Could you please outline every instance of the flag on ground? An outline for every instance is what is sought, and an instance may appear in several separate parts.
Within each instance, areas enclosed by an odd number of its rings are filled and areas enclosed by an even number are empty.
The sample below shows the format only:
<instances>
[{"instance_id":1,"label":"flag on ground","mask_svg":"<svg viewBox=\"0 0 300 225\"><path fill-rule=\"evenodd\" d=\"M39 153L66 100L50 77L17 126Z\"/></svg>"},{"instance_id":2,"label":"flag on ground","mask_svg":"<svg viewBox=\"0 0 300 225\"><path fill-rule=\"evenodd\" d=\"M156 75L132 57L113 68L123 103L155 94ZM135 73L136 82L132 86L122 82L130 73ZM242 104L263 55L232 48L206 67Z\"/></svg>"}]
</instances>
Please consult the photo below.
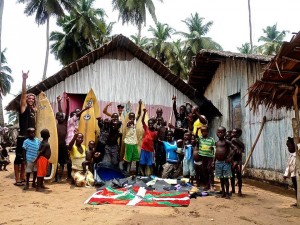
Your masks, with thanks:
<instances>
[{"instance_id":1,"label":"flag on ground","mask_svg":"<svg viewBox=\"0 0 300 225\"><path fill-rule=\"evenodd\" d=\"M97 205L106 204L114 204L134 206L142 206L165 207L178 207L189 206L190 200L188 193L174 192L165 192L149 191L142 187L137 186L130 189L122 188L118 189L114 189L110 187L107 187L102 190L95 193L88 199L85 202L85 204Z\"/></svg>"}]
</instances>

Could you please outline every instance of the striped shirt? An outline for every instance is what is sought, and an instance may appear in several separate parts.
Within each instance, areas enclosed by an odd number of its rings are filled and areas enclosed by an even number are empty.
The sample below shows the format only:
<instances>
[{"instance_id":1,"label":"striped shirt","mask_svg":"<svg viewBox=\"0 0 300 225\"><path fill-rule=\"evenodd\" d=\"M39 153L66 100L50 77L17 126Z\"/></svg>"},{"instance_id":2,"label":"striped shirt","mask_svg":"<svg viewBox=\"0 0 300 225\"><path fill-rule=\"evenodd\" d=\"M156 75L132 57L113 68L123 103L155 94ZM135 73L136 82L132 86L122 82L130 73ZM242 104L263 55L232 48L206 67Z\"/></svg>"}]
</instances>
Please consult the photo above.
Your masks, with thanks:
<instances>
[{"instance_id":1,"label":"striped shirt","mask_svg":"<svg viewBox=\"0 0 300 225\"><path fill-rule=\"evenodd\" d=\"M199 152L198 154L202 156L209 157L214 157L215 142L213 138L212 137L204 138L202 136L198 139L199 143Z\"/></svg>"},{"instance_id":2,"label":"striped shirt","mask_svg":"<svg viewBox=\"0 0 300 225\"><path fill-rule=\"evenodd\" d=\"M39 148L41 141L37 138L35 138L32 140L28 138L23 142L23 148L26 152L26 161L31 162L33 162L37 157Z\"/></svg>"}]
</instances>

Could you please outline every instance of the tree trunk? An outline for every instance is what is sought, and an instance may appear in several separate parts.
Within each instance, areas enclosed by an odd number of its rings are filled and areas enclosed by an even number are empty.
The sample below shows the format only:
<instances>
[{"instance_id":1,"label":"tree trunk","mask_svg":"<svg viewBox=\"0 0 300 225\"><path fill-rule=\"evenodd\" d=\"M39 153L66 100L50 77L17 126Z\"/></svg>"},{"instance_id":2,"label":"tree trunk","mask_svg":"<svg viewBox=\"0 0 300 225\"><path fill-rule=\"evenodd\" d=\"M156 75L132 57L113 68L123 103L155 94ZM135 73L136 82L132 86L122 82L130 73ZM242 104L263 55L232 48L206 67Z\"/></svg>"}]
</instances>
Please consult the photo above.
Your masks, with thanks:
<instances>
[{"instance_id":1,"label":"tree trunk","mask_svg":"<svg viewBox=\"0 0 300 225\"><path fill-rule=\"evenodd\" d=\"M138 25L138 39L140 42L141 38L141 33L142 25L140 22Z\"/></svg>"},{"instance_id":2,"label":"tree trunk","mask_svg":"<svg viewBox=\"0 0 300 225\"><path fill-rule=\"evenodd\" d=\"M2 39L1 40L2 30L2 20L3 12L4 4L4 0L0 0L0 69L2 65L1 64L1 59L2 61L1 57L2 49L1 45ZM2 99L0 99L0 126L4 126L4 117L3 112Z\"/></svg>"},{"instance_id":3,"label":"tree trunk","mask_svg":"<svg viewBox=\"0 0 300 225\"><path fill-rule=\"evenodd\" d=\"M249 20L250 37L250 52L252 55L253 48L252 33L252 28L251 17L251 13L250 0L248 0L248 6Z\"/></svg>"},{"instance_id":4,"label":"tree trunk","mask_svg":"<svg viewBox=\"0 0 300 225\"><path fill-rule=\"evenodd\" d=\"M44 67L44 70L42 80L45 80L46 78L47 68L48 64L49 50L49 22L50 18L48 16L46 26L46 52Z\"/></svg>"}]
</instances>

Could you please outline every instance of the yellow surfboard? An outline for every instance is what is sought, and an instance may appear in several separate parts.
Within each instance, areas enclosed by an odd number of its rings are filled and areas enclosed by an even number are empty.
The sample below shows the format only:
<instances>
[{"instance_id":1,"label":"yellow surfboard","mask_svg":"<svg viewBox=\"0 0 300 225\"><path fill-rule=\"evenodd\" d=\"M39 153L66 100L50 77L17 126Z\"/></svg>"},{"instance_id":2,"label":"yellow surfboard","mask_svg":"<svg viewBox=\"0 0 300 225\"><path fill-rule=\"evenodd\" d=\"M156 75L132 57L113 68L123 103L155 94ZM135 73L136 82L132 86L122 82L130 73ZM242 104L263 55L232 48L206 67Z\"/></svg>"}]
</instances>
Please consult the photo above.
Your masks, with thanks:
<instances>
[{"instance_id":1,"label":"yellow surfboard","mask_svg":"<svg viewBox=\"0 0 300 225\"><path fill-rule=\"evenodd\" d=\"M79 132L83 134L84 136L83 145L88 146L89 141L95 141L96 139L96 134L98 126L97 123L96 119L95 112L97 109L95 110L95 105L98 109L99 107L95 94L91 88L90 90L86 96L85 100L83 104L83 110L87 105L91 105L92 107L82 113L79 123L79 129L78 127Z\"/></svg>"},{"instance_id":2,"label":"yellow surfboard","mask_svg":"<svg viewBox=\"0 0 300 225\"><path fill-rule=\"evenodd\" d=\"M57 129L55 116L52 108L49 101L46 96L44 92L41 92L38 97L38 108L36 118L36 136L40 139L42 139L40 135L40 131L44 129L48 129L50 134L50 137L48 141L50 145L51 151L51 156L49 160L51 166L49 167L51 171L49 176L45 177L45 180L52 180L55 176L58 160L58 142Z\"/></svg>"},{"instance_id":3,"label":"yellow surfboard","mask_svg":"<svg viewBox=\"0 0 300 225\"><path fill-rule=\"evenodd\" d=\"M136 121L136 127L138 143L138 146L139 154L141 150L142 140L144 132L142 121L142 117L144 112L143 111L143 110L145 107L144 103L142 103L141 108L141 115L139 119L139 120ZM149 118L148 113L146 113L145 118L145 122L147 125ZM136 116L138 115L138 111L139 109L137 106L136 112Z\"/></svg>"}]
</instances>

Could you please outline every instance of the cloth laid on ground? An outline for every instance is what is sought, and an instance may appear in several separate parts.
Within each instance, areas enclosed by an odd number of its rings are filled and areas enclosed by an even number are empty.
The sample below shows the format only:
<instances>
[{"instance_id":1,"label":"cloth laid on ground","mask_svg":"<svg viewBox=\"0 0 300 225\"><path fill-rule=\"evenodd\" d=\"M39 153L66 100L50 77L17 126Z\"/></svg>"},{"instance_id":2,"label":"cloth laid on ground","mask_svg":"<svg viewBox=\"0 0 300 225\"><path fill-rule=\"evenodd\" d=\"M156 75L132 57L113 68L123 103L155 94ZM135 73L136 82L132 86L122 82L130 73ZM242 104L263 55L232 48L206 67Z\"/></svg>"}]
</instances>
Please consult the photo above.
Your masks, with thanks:
<instances>
[{"instance_id":1,"label":"cloth laid on ground","mask_svg":"<svg viewBox=\"0 0 300 225\"><path fill-rule=\"evenodd\" d=\"M115 189L111 187L106 187L102 190L95 193L84 203L87 204L95 205L108 204L115 204L133 206L142 206L165 207L177 207L188 206L190 203L190 198L188 193L173 191L175 192L160 192L147 190L143 187L134 186L134 187L128 189L124 188Z\"/></svg>"}]
</instances>

